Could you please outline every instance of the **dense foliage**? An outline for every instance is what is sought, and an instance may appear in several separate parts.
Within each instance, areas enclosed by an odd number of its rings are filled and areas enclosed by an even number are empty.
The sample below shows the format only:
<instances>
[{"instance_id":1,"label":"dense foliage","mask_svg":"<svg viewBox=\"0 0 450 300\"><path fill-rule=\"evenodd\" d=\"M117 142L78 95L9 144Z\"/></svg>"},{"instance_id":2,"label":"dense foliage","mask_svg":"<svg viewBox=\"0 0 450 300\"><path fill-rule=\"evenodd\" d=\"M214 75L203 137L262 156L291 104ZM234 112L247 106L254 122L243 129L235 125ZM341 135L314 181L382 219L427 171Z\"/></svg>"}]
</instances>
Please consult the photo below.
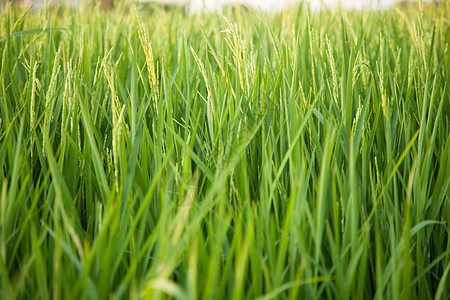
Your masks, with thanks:
<instances>
[{"instance_id":1,"label":"dense foliage","mask_svg":"<svg viewBox=\"0 0 450 300\"><path fill-rule=\"evenodd\" d=\"M383 12L308 11L303 5L275 16L243 8L227 8L222 14L187 15L182 8L125 3L108 12L87 6L74 9L63 7L37 10L8 5L0 17L0 268L0 298L83 299L128 298L227 299L231 298L446 299L450 296L450 199L450 107L449 2L436 5L405 5Z\"/></svg>"}]
</instances>

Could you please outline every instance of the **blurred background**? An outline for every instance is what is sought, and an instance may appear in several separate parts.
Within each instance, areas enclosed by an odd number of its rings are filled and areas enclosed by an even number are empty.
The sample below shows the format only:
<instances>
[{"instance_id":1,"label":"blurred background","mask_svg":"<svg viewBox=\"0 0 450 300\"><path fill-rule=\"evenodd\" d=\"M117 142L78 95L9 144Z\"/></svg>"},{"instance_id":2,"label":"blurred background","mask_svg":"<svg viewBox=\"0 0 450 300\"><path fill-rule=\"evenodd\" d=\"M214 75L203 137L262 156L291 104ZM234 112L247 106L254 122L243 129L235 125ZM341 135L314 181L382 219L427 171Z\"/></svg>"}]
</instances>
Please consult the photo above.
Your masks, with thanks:
<instances>
[{"instance_id":1,"label":"blurred background","mask_svg":"<svg viewBox=\"0 0 450 300\"><path fill-rule=\"evenodd\" d=\"M331 8L341 5L344 9L364 9L368 10L387 9L400 2L405 2L409 0L137 0L140 2L150 2L159 3L162 5L182 5L191 13L196 13L204 11L219 11L226 6L233 5L243 5L258 9L265 11L278 11L283 10L302 1L307 2L313 10L319 10L324 7ZM53 4L63 1L70 6L74 7L89 0L12 0L28 3L34 3L34 7L38 8L44 6L46 1ZM101 2L103 8L109 8L114 6L114 1L121 1L119 0L97 0ZM435 0L422 0L422 2L432 2ZM6 0L2 1L6 4Z\"/></svg>"}]
</instances>

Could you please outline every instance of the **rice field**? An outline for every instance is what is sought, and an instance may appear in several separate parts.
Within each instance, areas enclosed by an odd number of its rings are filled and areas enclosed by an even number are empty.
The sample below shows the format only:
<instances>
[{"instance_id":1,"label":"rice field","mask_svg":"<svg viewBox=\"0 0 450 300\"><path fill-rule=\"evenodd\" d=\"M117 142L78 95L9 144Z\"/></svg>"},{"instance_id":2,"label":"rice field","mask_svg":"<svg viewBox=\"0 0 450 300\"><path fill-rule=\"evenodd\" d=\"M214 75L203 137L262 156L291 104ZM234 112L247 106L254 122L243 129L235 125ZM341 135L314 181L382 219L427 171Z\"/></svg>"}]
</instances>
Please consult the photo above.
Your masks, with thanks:
<instances>
[{"instance_id":1,"label":"rice field","mask_svg":"<svg viewBox=\"0 0 450 300\"><path fill-rule=\"evenodd\" d=\"M450 295L450 121L449 1L436 4L409 3L382 12L331 10L313 12L301 4L285 12L265 13L242 7L227 7L220 13L186 14L182 7L124 2L107 11L87 3L75 9L63 5L33 10L19 4L5 6L0 18L0 299L405 299L448 299Z\"/></svg>"}]
</instances>

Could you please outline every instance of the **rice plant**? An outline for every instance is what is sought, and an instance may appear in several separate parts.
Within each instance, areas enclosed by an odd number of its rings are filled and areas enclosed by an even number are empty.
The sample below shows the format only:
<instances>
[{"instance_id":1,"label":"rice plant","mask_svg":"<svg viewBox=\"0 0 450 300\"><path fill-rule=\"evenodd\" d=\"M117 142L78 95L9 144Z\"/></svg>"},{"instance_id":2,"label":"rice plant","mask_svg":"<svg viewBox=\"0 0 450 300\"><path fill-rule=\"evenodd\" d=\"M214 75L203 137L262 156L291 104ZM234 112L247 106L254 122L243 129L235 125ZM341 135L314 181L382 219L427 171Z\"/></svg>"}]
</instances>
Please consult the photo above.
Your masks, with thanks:
<instances>
[{"instance_id":1,"label":"rice plant","mask_svg":"<svg viewBox=\"0 0 450 300\"><path fill-rule=\"evenodd\" d=\"M340 10L313 12L304 6L271 15L243 7L228 7L220 14L187 15L182 8L122 2L109 12L87 4L74 10L63 5L37 10L18 5L7 5L0 16L0 299L167 299L323 299L448 299L450 295L450 133L449 2L434 5L409 4L378 12Z\"/></svg>"}]
</instances>

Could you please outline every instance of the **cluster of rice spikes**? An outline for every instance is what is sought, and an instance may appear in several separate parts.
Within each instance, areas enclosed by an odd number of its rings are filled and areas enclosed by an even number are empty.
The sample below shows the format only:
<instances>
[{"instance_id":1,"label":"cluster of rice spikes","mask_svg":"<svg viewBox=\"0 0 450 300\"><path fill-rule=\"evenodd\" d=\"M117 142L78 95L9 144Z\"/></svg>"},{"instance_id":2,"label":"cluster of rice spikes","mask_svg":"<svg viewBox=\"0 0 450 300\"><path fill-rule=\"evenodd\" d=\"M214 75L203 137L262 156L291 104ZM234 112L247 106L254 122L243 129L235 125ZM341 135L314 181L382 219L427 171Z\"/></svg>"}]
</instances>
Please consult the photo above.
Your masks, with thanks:
<instances>
[{"instance_id":1,"label":"cluster of rice spikes","mask_svg":"<svg viewBox=\"0 0 450 300\"><path fill-rule=\"evenodd\" d=\"M449 2L430 5L403 5L385 12L308 11L303 5L279 14L264 14L244 8L227 8L224 17L213 14L187 16L181 8L162 9L158 6L121 2L116 9L106 12L87 4L74 10L64 6L34 10L8 4L0 18L0 298L74 298L227 299L232 298L447 299L450 295L450 199L450 133Z\"/></svg>"}]
</instances>

